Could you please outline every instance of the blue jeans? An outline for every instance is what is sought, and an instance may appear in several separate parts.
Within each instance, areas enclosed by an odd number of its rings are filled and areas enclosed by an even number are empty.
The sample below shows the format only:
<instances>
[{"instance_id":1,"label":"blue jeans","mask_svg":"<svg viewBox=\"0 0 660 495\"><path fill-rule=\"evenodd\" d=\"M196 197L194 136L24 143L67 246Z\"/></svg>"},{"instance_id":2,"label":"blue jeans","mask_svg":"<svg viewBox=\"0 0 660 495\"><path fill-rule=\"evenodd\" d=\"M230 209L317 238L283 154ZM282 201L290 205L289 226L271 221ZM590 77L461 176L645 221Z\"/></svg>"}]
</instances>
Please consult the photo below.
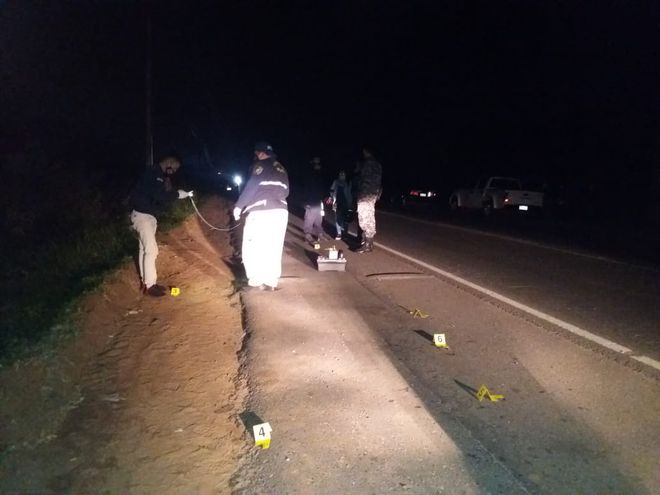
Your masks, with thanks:
<instances>
[{"instance_id":1,"label":"blue jeans","mask_svg":"<svg viewBox=\"0 0 660 495\"><path fill-rule=\"evenodd\" d=\"M337 208L334 212L335 219L335 223L337 236L341 236L343 232L347 232L348 228L348 210L340 208Z\"/></svg>"}]
</instances>

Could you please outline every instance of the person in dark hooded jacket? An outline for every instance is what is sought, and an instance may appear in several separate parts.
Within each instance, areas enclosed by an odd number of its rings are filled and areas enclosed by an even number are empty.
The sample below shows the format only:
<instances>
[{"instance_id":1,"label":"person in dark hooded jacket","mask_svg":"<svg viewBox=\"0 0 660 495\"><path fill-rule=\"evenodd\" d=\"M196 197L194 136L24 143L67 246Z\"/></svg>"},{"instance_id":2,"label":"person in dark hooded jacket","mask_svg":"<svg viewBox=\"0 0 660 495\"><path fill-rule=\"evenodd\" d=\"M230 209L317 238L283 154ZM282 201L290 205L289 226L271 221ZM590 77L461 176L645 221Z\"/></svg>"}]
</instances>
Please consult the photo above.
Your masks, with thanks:
<instances>
[{"instance_id":1,"label":"person in dark hooded jacket","mask_svg":"<svg viewBox=\"0 0 660 495\"><path fill-rule=\"evenodd\" d=\"M314 157L311 161L312 169L305 178L304 185L304 205L305 209L304 218L304 231L305 239L309 242L315 242L320 241L323 233L322 224L324 212L323 201L326 195L326 191L321 171L321 165L320 158Z\"/></svg>"},{"instance_id":2,"label":"person in dark hooded jacket","mask_svg":"<svg viewBox=\"0 0 660 495\"><path fill-rule=\"evenodd\" d=\"M351 188L346 178L346 171L340 170L337 177L332 183L330 191L332 202L332 207L335 217L336 235L335 240L340 240L342 235L346 233L348 228L349 212L352 206Z\"/></svg>"}]
</instances>

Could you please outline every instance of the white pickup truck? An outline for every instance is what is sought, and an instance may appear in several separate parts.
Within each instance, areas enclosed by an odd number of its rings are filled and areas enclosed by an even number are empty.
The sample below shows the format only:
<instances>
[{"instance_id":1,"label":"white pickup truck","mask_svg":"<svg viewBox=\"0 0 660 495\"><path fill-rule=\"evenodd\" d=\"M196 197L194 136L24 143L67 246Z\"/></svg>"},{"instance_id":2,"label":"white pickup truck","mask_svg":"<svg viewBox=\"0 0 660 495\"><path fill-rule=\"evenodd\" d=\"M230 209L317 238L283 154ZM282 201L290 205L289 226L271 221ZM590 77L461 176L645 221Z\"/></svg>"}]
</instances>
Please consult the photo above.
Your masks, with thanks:
<instances>
[{"instance_id":1,"label":"white pickup truck","mask_svg":"<svg viewBox=\"0 0 660 495\"><path fill-rule=\"evenodd\" d=\"M540 192L523 190L520 179L508 177L481 178L473 189L460 189L453 192L448 200L451 210L466 209L481 209L485 215L490 215L496 210L509 209L526 212L543 207L544 195Z\"/></svg>"}]
</instances>

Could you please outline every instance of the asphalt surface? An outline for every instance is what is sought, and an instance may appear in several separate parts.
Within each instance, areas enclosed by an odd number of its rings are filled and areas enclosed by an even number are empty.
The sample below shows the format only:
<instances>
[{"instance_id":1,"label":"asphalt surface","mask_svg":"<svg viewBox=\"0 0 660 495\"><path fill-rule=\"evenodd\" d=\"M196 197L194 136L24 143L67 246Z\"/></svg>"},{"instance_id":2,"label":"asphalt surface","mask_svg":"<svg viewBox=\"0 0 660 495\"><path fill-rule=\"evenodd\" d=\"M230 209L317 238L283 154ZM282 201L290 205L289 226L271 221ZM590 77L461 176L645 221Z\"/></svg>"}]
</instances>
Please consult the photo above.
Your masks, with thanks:
<instances>
[{"instance_id":1,"label":"asphalt surface","mask_svg":"<svg viewBox=\"0 0 660 495\"><path fill-rule=\"evenodd\" d=\"M542 241L531 241L505 234L490 233L445 223L422 220L393 213L380 212L378 219L378 241L388 246L567 322L604 337L629 348L634 352L660 361L660 268L608 257L596 252L577 248L573 249Z\"/></svg>"},{"instance_id":2,"label":"asphalt surface","mask_svg":"<svg viewBox=\"0 0 660 495\"><path fill-rule=\"evenodd\" d=\"M270 449L256 449L239 477L245 493L655 493L659 484L660 402L657 378L591 343L568 337L560 329L384 250L386 246L439 265L524 302L585 326L603 321L611 337L617 337L614 319L633 311L607 307L617 300L609 283L640 284L639 279L625 273L632 267L557 251L441 226L419 224L389 214L379 216L379 249L366 256L347 252L347 273L316 271L314 250L303 242L299 219L292 216L286 241L282 290L275 292L249 292L242 294L248 337L243 355L252 394L243 418L248 430L255 422L268 421L274 430ZM578 280L570 298L563 294L550 298L539 284L549 278L555 291L564 292L562 281L578 273ZM583 295L600 302L593 289L606 285L606 303L597 303L610 317L587 311L589 304L580 301ZM505 399L501 401L477 400L475 393L482 384ZM437 332L445 333L450 348L436 348L428 339ZM650 329L658 310L647 317L629 321ZM654 348L645 339L629 340L651 352ZM539 273L545 264L554 275ZM645 281L644 269L634 268Z\"/></svg>"}]
</instances>

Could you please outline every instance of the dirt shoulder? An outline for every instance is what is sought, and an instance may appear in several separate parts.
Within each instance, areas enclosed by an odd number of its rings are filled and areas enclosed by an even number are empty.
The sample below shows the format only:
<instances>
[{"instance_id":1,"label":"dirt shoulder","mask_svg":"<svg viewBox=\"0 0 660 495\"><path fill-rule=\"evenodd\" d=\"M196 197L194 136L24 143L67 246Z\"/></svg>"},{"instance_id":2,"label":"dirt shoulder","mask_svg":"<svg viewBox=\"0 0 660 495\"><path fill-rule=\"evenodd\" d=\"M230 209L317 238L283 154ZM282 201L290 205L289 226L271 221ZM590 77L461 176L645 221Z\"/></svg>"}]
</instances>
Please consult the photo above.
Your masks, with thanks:
<instances>
[{"instance_id":1,"label":"dirt shoulder","mask_svg":"<svg viewBox=\"0 0 660 495\"><path fill-rule=\"evenodd\" d=\"M161 283L179 287L182 294L159 299L144 298L139 292L134 266L126 266L114 273L102 287L83 301L79 315L80 335L64 348L51 355L25 362L0 372L0 493L228 493L246 446L244 428L237 418L247 397L247 387L240 375L239 353L243 338L240 300L234 292L233 275L223 261L232 255L227 233L207 231L194 215L178 228L159 236L160 253L158 263ZM201 211L216 226L227 222L226 203L214 198Z\"/></svg>"}]
</instances>

